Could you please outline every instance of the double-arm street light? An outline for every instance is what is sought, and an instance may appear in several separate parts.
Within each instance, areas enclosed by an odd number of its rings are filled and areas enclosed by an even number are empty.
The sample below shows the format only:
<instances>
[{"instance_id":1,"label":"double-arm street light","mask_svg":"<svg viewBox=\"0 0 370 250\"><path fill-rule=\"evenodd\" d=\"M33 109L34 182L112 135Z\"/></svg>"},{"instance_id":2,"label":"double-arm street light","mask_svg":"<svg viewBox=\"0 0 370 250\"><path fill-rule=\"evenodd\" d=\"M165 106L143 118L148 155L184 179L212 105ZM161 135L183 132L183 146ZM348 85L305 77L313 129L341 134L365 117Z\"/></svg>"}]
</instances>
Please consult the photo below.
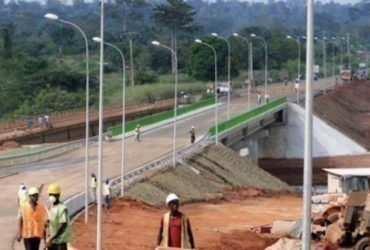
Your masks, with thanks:
<instances>
[{"instance_id":1,"label":"double-arm street light","mask_svg":"<svg viewBox=\"0 0 370 250\"><path fill-rule=\"evenodd\" d=\"M264 93L265 103L267 103L267 89L268 67L268 50L267 43L264 38L261 37L254 34L249 35L253 38L259 39L264 42L265 48L265 89Z\"/></svg>"},{"instance_id":2,"label":"double-arm street light","mask_svg":"<svg viewBox=\"0 0 370 250\"><path fill-rule=\"evenodd\" d=\"M289 35L285 37L296 42L298 46L298 63L297 68L298 66L297 73L297 85L296 89L297 93L297 105L299 102L299 95L300 81L301 75L300 71L301 65L301 48L300 37L297 37L297 39L294 39Z\"/></svg>"},{"instance_id":3,"label":"double-arm street light","mask_svg":"<svg viewBox=\"0 0 370 250\"><path fill-rule=\"evenodd\" d=\"M211 45L202 41L199 39L195 39L195 42L203 45L208 47L212 50L214 54L215 74L214 84L215 86L214 90L215 96L215 135L216 145L218 145L218 103L217 84L217 54L215 48Z\"/></svg>"},{"instance_id":4,"label":"double-arm street light","mask_svg":"<svg viewBox=\"0 0 370 250\"><path fill-rule=\"evenodd\" d=\"M178 79L178 63L177 54L174 50L167 46L160 43L161 42L156 41L152 41L152 43L154 46L158 46L166 49L170 51L172 54L175 60L175 80L174 99L174 113L173 128L174 126L173 135L173 167L177 166L176 165L176 142L177 132L176 128L177 122L177 99Z\"/></svg>"},{"instance_id":5,"label":"double-arm street light","mask_svg":"<svg viewBox=\"0 0 370 250\"><path fill-rule=\"evenodd\" d=\"M44 17L47 19L61 22L62 23L73 26L76 29L80 32L83 38L85 43L86 59L86 114L85 143L85 223L87 223L88 219L88 197L89 193L88 190L89 168L89 49L87 37L81 28L75 24L65 20L61 19L56 15L51 13L47 13Z\"/></svg>"},{"instance_id":6,"label":"double-arm street light","mask_svg":"<svg viewBox=\"0 0 370 250\"><path fill-rule=\"evenodd\" d=\"M228 47L228 83L229 87L228 92L228 107L227 118L229 121L230 117L230 101L231 83L231 74L230 70L231 66L231 47L229 41L225 38L221 36L220 36L216 33L214 33L210 34L214 37L218 38L226 42L226 43Z\"/></svg>"},{"instance_id":7,"label":"double-arm street light","mask_svg":"<svg viewBox=\"0 0 370 250\"><path fill-rule=\"evenodd\" d=\"M117 51L120 55L122 59L122 83L123 88L122 111L122 139L121 160L121 196L124 196L124 184L125 164L125 108L126 84L126 65L124 56L122 51L116 46L110 43L104 41L104 45L111 47ZM102 40L100 37L94 37L93 41L101 44Z\"/></svg>"},{"instance_id":8,"label":"double-arm street light","mask_svg":"<svg viewBox=\"0 0 370 250\"><path fill-rule=\"evenodd\" d=\"M253 54L252 45L252 41L250 41L245 37L241 36L237 33L233 33L233 36L241 39L248 44L248 66L249 76L248 93L248 112L250 109L250 94L251 86L253 78Z\"/></svg>"}]
</instances>

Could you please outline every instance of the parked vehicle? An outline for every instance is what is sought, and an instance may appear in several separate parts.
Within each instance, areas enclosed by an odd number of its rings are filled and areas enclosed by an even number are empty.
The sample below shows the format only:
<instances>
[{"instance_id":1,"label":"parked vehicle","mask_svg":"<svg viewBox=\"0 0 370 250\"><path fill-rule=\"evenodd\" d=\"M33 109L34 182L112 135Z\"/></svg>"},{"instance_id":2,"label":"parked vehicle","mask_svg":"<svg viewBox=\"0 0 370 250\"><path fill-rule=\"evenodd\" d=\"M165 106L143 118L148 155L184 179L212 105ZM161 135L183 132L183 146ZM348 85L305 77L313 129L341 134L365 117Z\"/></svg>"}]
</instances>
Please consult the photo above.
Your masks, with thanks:
<instances>
[{"instance_id":1,"label":"parked vehicle","mask_svg":"<svg viewBox=\"0 0 370 250\"><path fill-rule=\"evenodd\" d=\"M229 84L228 82L223 82L225 83L219 83L217 89L217 93L222 94L227 94L229 91L231 95L232 91L232 83Z\"/></svg>"}]
</instances>

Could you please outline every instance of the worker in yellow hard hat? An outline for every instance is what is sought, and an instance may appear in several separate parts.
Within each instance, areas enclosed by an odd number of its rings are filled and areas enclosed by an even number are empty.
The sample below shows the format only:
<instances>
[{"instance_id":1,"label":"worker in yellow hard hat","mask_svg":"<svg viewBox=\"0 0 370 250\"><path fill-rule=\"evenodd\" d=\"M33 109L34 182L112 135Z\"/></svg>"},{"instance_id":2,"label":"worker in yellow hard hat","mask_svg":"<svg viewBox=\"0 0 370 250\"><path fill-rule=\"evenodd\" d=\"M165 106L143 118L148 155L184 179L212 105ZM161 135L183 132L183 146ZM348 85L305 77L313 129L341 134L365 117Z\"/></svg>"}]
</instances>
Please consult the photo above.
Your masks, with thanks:
<instances>
[{"instance_id":1,"label":"worker in yellow hard hat","mask_svg":"<svg viewBox=\"0 0 370 250\"><path fill-rule=\"evenodd\" d=\"M67 250L67 243L72 241L73 238L71 229L71 225L67 207L63 204L60 201L61 187L57 184L51 184L48 188L47 192L49 196L49 200L51 204L49 211L49 216L48 239L46 244L47 250Z\"/></svg>"},{"instance_id":2,"label":"worker in yellow hard hat","mask_svg":"<svg viewBox=\"0 0 370 250\"><path fill-rule=\"evenodd\" d=\"M23 237L24 246L26 250L38 250L39 248L41 239L45 240L46 236L45 230L46 230L45 226L47 221L47 212L45 206L39 203L38 202L39 194L39 190L35 187L31 187L28 191L29 200L20 206L18 218L19 217L17 241L20 242Z\"/></svg>"}]
</instances>

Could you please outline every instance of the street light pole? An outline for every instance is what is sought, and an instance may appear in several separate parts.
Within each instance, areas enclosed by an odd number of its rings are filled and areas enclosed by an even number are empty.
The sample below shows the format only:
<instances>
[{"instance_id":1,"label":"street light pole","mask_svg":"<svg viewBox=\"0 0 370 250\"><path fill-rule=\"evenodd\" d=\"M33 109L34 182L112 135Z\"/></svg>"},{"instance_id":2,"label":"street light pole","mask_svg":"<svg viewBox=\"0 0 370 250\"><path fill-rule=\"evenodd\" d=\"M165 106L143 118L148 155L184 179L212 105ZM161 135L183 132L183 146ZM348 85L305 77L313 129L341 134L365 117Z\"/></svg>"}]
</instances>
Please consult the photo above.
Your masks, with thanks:
<instances>
[{"instance_id":1,"label":"street light pole","mask_svg":"<svg viewBox=\"0 0 370 250\"><path fill-rule=\"evenodd\" d=\"M311 205L312 173L312 132L313 134L312 125L312 104L313 100L312 91L313 71L314 57L314 43L313 45L314 33L313 29L314 23L314 0L307 0L307 38L306 42L307 46L306 57L306 101L305 105L306 109L305 122L305 130L304 153L304 180L303 223L302 244L303 250L311 250Z\"/></svg>"},{"instance_id":2,"label":"street light pole","mask_svg":"<svg viewBox=\"0 0 370 250\"><path fill-rule=\"evenodd\" d=\"M297 73L298 71L297 82L298 80L296 88L297 94L297 104L299 104L299 97L300 79L301 75L300 72L301 56L301 50L300 37L296 37L298 38L295 40L289 35L288 34L287 38L296 42L298 46L298 63L297 68L298 66Z\"/></svg>"},{"instance_id":3,"label":"street light pole","mask_svg":"<svg viewBox=\"0 0 370 250\"><path fill-rule=\"evenodd\" d=\"M248 73L249 77L248 92L248 105L247 107L249 112L250 108L250 96L251 86L253 78L253 63L252 59L253 55L252 48L252 42L250 41L246 38L241 36L237 33L233 33L233 36L237 37L241 39L245 42L247 43L248 47Z\"/></svg>"},{"instance_id":4,"label":"street light pole","mask_svg":"<svg viewBox=\"0 0 370 250\"><path fill-rule=\"evenodd\" d=\"M230 100L231 82L231 74L230 70L231 66L231 47L229 41L225 38L221 36L220 36L216 33L212 33L211 35L222 40L226 42L228 47L228 82L229 86L228 95L228 109L227 118L229 121L230 117Z\"/></svg>"},{"instance_id":5,"label":"street light pole","mask_svg":"<svg viewBox=\"0 0 370 250\"><path fill-rule=\"evenodd\" d=\"M122 76L123 85L122 113L122 139L121 160L121 196L124 196L124 184L125 164L125 105L126 85L126 65L124 56L122 51L116 46L110 43L104 41L104 45L111 47L117 51L120 55L122 59ZM98 37L95 37L94 36L93 41L100 43L103 41Z\"/></svg>"},{"instance_id":6,"label":"street light pole","mask_svg":"<svg viewBox=\"0 0 370 250\"><path fill-rule=\"evenodd\" d=\"M267 43L264 38L263 38L259 36L254 35L256 34L251 34L251 37L262 40L265 46L265 92L264 90L265 97L264 95L265 99L265 105L267 102L267 97L266 99L267 91L267 86L268 70L268 52L267 54L268 48Z\"/></svg>"},{"instance_id":7,"label":"street light pole","mask_svg":"<svg viewBox=\"0 0 370 250\"><path fill-rule=\"evenodd\" d=\"M324 79L326 80L327 75L326 60L326 39L328 38L324 37L322 38L323 54L323 67ZM324 94L326 94L326 88L324 85Z\"/></svg>"},{"instance_id":8,"label":"street light pole","mask_svg":"<svg viewBox=\"0 0 370 250\"><path fill-rule=\"evenodd\" d=\"M333 41L332 46L332 76L334 80L335 78L335 59L334 61L335 53L335 45ZM334 41L337 39L334 37L332 37L332 40Z\"/></svg>"},{"instance_id":9,"label":"street light pole","mask_svg":"<svg viewBox=\"0 0 370 250\"><path fill-rule=\"evenodd\" d=\"M212 50L214 54L215 74L215 78L214 82L215 88L214 87L215 97L215 135L216 145L218 145L218 103L217 84L217 54L215 49L214 48L214 47L207 43L203 42L199 39L196 39L195 42L203 45L208 47Z\"/></svg>"},{"instance_id":10,"label":"street light pole","mask_svg":"<svg viewBox=\"0 0 370 250\"><path fill-rule=\"evenodd\" d=\"M130 57L130 64L131 82L131 87L134 87L135 85L134 74L134 70L133 53L133 38L135 35L139 35L139 33L135 32L127 32L122 35L124 35L129 39Z\"/></svg>"},{"instance_id":11,"label":"street light pole","mask_svg":"<svg viewBox=\"0 0 370 250\"><path fill-rule=\"evenodd\" d=\"M177 100L178 80L178 63L177 54L174 50L169 47L164 45L157 41L152 41L152 44L156 46L159 46L168 50L171 52L175 60L175 81L174 100L174 115L173 128L174 126L173 135L173 167L176 167L176 148L177 128Z\"/></svg>"},{"instance_id":12,"label":"street light pole","mask_svg":"<svg viewBox=\"0 0 370 250\"><path fill-rule=\"evenodd\" d=\"M85 120L86 118L85 125L85 223L89 222L88 221L88 199L89 194L88 190L89 168L89 50L88 41L86 35L82 29L78 26L75 24L65 20L61 19L56 15L55 14L47 13L44 17L50 20L55 20L65 24L73 26L76 29L80 32L83 38L85 43L86 61L86 112L85 110L86 115Z\"/></svg>"},{"instance_id":13,"label":"street light pole","mask_svg":"<svg viewBox=\"0 0 370 250\"><path fill-rule=\"evenodd\" d=\"M101 9L100 32L100 36L101 40L100 45L100 61L99 74L100 72L99 79L99 116L98 149L98 194L97 215L97 237L96 250L102 250L102 192L103 170L103 147L102 143L103 127L103 93L104 65L104 1L101 1Z\"/></svg>"}]
</instances>

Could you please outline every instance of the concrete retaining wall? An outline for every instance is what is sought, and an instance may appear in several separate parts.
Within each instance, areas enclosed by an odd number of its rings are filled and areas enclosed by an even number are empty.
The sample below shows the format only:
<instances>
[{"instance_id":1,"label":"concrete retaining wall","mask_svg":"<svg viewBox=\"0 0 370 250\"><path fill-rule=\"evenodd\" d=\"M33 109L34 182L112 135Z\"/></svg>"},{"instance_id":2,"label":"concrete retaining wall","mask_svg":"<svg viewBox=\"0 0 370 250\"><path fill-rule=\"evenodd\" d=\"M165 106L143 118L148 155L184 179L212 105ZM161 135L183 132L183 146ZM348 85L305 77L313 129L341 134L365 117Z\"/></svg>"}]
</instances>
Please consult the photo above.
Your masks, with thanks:
<instances>
[{"instance_id":1,"label":"concrete retaining wall","mask_svg":"<svg viewBox=\"0 0 370 250\"><path fill-rule=\"evenodd\" d=\"M287 122L285 126L273 126L269 128L270 132L270 136L259 141L258 158L303 158L304 146L304 132L305 110L301 107L295 104L288 104L287 111ZM346 155L361 154L366 152L366 149L339 131L330 126L318 117L314 116L313 123L313 157L320 157Z\"/></svg>"}]
</instances>

